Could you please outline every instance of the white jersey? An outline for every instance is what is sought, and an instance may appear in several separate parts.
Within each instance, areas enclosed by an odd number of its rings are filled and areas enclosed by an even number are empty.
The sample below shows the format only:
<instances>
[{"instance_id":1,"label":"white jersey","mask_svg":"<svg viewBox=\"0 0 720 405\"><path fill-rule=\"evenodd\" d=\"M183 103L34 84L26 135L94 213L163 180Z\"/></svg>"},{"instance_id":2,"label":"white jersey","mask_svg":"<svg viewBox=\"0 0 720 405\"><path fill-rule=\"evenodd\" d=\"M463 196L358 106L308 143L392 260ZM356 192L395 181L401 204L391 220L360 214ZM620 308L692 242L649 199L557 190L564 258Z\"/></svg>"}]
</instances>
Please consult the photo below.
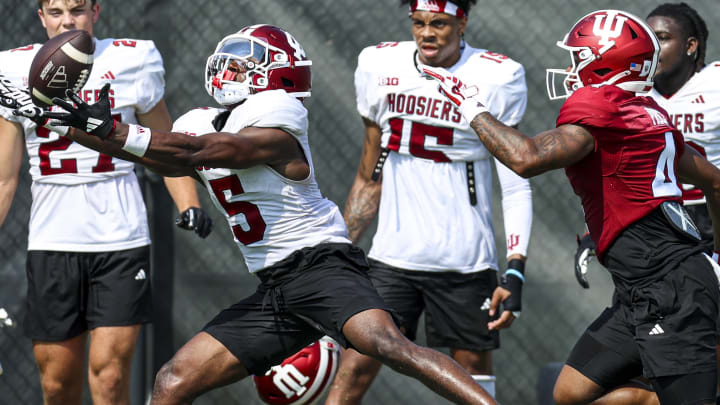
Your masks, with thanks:
<instances>
[{"instance_id":1,"label":"white jersey","mask_svg":"<svg viewBox=\"0 0 720 405\"><path fill-rule=\"evenodd\" d=\"M105 155L85 147L42 127L38 128L31 120L15 117L6 109L0 109L0 115L23 126L29 159L33 199L29 229L29 250L45 250L89 252L122 250L148 245L150 241L145 207L132 163ZM161 56L151 41L123 39L96 39L93 69L84 88L79 92L79 96L88 103L95 103L104 83L111 83L110 98L113 116L126 123L137 123L136 114L148 113L164 96L164 70ZM0 71L19 88L27 88L29 65L42 44L35 44L0 53Z\"/></svg>"},{"instance_id":2,"label":"white jersey","mask_svg":"<svg viewBox=\"0 0 720 405\"><path fill-rule=\"evenodd\" d=\"M498 268L492 220L492 187L490 155L458 110L438 92L436 83L420 76L416 66L416 44L412 42L387 42L363 50L359 56L355 79L358 112L364 117L378 124L382 130L382 147L392 151L383 167L382 189L377 230L368 256L399 268L424 271L453 271L465 273ZM484 102L492 114L507 125L515 125L520 122L527 104L527 90L522 66L503 55L465 45L458 63L447 69L468 85L476 85ZM508 236L508 255L515 253L526 254L532 215L529 182L516 175L500 163L496 163L503 191L503 202L506 232ZM477 203L471 206L468 187L467 162L474 162Z\"/></svg>"},{"instance_id":3,"label":"white jersey","mask_svg":"<svg viewBox=\"0 0 720 405\"><path fill-rule=\"evenodd\" d=\"M225 216L251 273L259 271L287 257L296 250L322 243L350 243L341 213L335 204L322 196L315 180L307 133L308 122L307 111L300 101L281 90L271 90L252 95L243 103L233 109L221 132L236 133L246 127L280 128L293 136L299 143L310 165L310 173L307 178L299 181L287 179L267 165L260 165L245 169L233 169L200 167L195 169L202 179L215 205ZM210 108L193 109L174 122L173 131L199 136L217 131L213 128L212 120L222 110Z\"/></svg>"},{"instance_id":4,"label":"white jersey","mask_svg":"<svg viewBox=\"0 0 720 405\"><path fill-rule=\"evenodd\" d=\"M707 65L699 72L695 74L674 94L667 98L662 95L653 88L648 95L667 111L675 127L683 133L685 140L702 154L717 167L720 167L720 62L714 62ZM691 185L683 184L683 200L686 205L705 203L705 198L702 192Z\"/></svg>"}]
</instances>

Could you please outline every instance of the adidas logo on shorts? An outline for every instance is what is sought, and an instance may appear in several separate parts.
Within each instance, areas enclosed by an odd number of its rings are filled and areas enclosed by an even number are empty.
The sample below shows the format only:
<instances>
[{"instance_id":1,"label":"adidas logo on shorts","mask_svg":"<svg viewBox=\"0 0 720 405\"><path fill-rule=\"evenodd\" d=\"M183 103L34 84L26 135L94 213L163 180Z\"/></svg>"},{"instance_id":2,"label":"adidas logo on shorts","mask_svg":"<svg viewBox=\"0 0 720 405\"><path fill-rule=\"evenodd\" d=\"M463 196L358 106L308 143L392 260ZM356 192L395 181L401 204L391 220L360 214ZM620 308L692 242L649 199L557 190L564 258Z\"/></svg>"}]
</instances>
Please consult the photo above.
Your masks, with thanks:
<instances>
[{"instance_id":1,"label":"adidas logo on shorts","mask_svg":"<svg viewBox=\"0 0 720 405\"><path fill-rule=\"evenodd\" d=\"M147 278L144 269L140 269L137 273L135 277L135 280L144 280Z\"/></svg>"},{"instance_id":2,"label":"adidas logo on shorts","mask_svg":"<svg viewBox=\"0 0 720 405\"><path fill-rule=\"evenodd\" d=\"M650 330L649 335L656 335L663 334L664 332L663 328L658 324L655 324L651 331Z\"/></svg>"},{"instance_id":3,"label":"adidas logo on shorts","mask_svg":"<svg viewBox=\"0 0 720 405\"><path fill-rule=\"evenodd\" d=\"M483 304L480 309L484 311L485 310L489 310L491 306L491 302L490 298L486 298L486 299L483 303Z\"/></svg>"}]
</instances>

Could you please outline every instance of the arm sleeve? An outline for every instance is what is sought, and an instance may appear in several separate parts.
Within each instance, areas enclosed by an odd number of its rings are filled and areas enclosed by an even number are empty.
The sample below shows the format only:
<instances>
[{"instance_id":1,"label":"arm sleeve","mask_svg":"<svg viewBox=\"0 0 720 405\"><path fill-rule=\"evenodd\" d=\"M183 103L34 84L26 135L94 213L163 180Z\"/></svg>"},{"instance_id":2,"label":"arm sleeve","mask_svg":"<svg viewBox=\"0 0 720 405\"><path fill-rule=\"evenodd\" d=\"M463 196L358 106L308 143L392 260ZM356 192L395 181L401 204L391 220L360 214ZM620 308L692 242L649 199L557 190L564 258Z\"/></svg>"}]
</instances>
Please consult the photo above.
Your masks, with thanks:
<instances>
[{"instance_id":1,"label":"arm sleeve","mask_svg":"<svg viewBox=\"0 0 720 405\"><path fill-rule=\"evenodd\" d=\"M136 112L140 114L144 114L150 111L164 96L165 86L163 61L159 52L152 41L148 41L149 47L144 57L141 67L138 72L135 83L137 99Z\"/></svg>"},{"instance_id":2,"label":"arm sleeve","mask_svg":"<svg viewBox=\"0 0 720 405\"><path fill-rule=\"evenodd\" d=\"M367 48L362 51L358 57L358 64L354 76L354 80L356 95L356 100L357 110L361 116L372 121L376 121L377 106L371 104L371 100L368 92L370 91L372 82L372 73L367 70L367 66L369 63L371 48Z\"/></svg>"},{"instance_id":3,"label":"arm sleeve","mask_svg":"<svg viewBox=\"0 0 720 405\"><path fill-rule=\"evenodd\" d=\"M529 181L517 175L495 158L496 168L502 192L502 203L507 251L507 256L514 254L519 254L527 257L527 253L532 223L532 194Z\"/></svg>"}]
</instances>

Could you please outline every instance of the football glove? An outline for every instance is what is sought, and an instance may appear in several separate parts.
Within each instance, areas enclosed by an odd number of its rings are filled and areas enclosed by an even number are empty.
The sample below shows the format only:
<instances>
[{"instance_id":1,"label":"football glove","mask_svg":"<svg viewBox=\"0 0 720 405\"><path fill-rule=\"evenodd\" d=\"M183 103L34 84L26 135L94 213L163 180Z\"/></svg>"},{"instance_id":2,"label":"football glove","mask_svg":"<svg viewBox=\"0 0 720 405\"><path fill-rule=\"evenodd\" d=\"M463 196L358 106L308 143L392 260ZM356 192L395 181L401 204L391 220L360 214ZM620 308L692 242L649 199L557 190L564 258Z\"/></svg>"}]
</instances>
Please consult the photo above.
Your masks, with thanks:
<instances>
[{"instance_id":1,"label":"football glove","mask_svg":"<svg viewBox=\"0 0 720 405\"><path fill-rule=\"evenodd\" d=\"M501 276L500 285L511 293L509 297L503 302L503 309L507 311L511 311L516 318L518 318L522 309L522 291L524 280L514 274L508 274L507 272Z\"/></svg>"},{"instance_id":2,"label":"football glove","mask_svg":"<svg viewBox=\"0 0 720 405\"><path fill-rule=\"evenodd\" d=\"M425 78L437 81L438 85L438 91L457 107L467 122L471 122L477 115L484 112L488 112L488 110L479 98L479 89L475 86L466 87L459 79L443 68L420 65L419 68Z\"/></svg>"},{"instance_id":3,"label":"football glove","mask_svg":"<svg viewBox=\"0 0 720 405\"><path fill-rule=\"evenodd\" d=\"M112 134L116 127L117 122L112 117L108 93L111 85L108 83L101 88L97 103L91 105L86 103L74 93L70 89L66 90L66 97L73 102L76 106L60 98L53 98L53 103L67 112L46 112L45 116L52 119L49 125L65 125L79 129L87 133L98 137L102 139L106 139Z\"/></svg>"},{"instance_id":4,"label":"football glove","mask_svg":"<svg viewBox=\"0 0 720 405\"><path fill-rule=\"evenodd\" d=\"M174 223L179 227L188 230L193 230L200 238L206 238L211 233L213 222L209 215L201 208L196 207L192 207L179 214Z\"/></svg>"},{"instance_id":5,"label":"football glove","mask_svg":"<svg viewBox=\"0 0 720 405\"><path fill-rule=\"evenodd\" d=\"M13 115L27 118L35 122L38 126L42 126L62 136L66 135L69 128L66 126L54 126L49 124L47 115L49 111L34 105L32 102L30 94L25 90L17 88L7 79L0 74L0 105L12 110Z\"/></svg>"},{"instance_id":6,"label":"football glove","mask_svg":"<svg viewBox=\"0 0 720 405\"><path fill-rule=\"evenodd\" d=\"M574 260L574 264L575 276L578 282L583 288L588 289L589 285L586 275L588 270L588 266L595 254L595 245L593 241L590 237L589 233L585 233L582 238L576 235L577 247Z\"/></svg>"}]
</instances>

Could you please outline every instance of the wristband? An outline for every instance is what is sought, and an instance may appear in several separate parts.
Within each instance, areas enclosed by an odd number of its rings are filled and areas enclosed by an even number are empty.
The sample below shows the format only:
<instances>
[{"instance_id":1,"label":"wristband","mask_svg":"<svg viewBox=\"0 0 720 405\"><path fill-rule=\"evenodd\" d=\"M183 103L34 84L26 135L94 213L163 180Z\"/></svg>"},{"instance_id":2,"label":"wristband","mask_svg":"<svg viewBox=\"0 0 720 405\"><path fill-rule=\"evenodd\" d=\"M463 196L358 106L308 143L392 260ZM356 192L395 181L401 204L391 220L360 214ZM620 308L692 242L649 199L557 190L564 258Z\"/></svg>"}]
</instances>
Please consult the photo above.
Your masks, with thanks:
<instances>
[{"instance_id":1,"label":"wristband","mask_svg":"<svg viewBox=\"0 0 720 405\"><path fill-rule=\"evenodd\" d=\"M125 143L122 148L125 151L139 157L144 156L150 144L151 138L151 130L148 128L132 124L128 124L128 134Z\"/></svg>"}]
</instances>

